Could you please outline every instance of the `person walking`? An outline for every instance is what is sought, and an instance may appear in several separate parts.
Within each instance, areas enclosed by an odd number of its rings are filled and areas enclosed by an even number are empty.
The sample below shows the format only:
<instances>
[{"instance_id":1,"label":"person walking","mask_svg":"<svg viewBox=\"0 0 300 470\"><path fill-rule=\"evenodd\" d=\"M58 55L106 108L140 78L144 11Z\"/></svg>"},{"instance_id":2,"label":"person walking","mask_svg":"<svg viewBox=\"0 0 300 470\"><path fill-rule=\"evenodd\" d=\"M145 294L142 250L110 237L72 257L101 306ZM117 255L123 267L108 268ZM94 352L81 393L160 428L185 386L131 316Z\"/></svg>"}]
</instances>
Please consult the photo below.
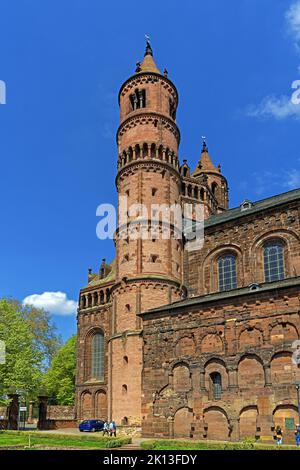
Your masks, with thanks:
<instances>
[{"instance_id":1,"label":"person walking","mask_svg":"<svg viewBox=\"0 0 300 470\"><path fill-rule=\"evenodd\" d=\"M109 430L110 436L112 436L116 437L116 425L115 421L112 420L109 425Z\"/></svg>"},{"instance_id":2,"label":"person walking","mask_svg":"<svg viewBox=\"0 0 300 470\"><path fill-rule=\"evenodd\" d=\"M297 424L295 433L296 445L299 446L300 446L300 425L298 424Z\"/></svg>"},{"instance_id":3,"label":"person walking","mask_svg":"<svg viewBox=\"0 0 300 470\"><path fill-rule=\"evenodd\" d=\"M281 445L283 440L283 434L280 426L277 426L276 429L276 437L277 445Z\"/></svg>"},{"instance_id":4,"label":"person walking","mask_svg":"<svg viewBox=\"0 0 300 470\"><path fill-rule=\"evenodd\" d=\"M103 437L105 434L109 435L109 425L107 421L105 421L103 427Z\"/></svg>"}]
</instances>

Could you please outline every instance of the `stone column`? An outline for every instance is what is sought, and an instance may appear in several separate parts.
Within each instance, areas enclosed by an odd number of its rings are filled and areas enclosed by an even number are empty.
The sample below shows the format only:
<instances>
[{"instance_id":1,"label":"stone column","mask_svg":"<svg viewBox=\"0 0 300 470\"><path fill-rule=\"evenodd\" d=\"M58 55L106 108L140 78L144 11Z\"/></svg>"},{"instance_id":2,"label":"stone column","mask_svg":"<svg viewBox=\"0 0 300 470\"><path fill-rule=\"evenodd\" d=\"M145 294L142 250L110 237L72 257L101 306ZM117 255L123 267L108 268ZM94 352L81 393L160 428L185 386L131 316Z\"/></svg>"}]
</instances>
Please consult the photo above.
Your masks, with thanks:
<instances>
[{"instance_id":1,"label":"stone column","mask_svg":"<svg viewBox=\"0 0 300 470\"><path fill-rule=\"evenodd\" d=\"M231 418L229 423L230 435L230 440L233 441L239 441L240 437L239 430L239 418Z\"/></svg>"},{"instance_id":2,"label":"stone column","mask_svg":"<svg viewBox=\"0 0 300 470\"><path fill-rule=\"evenodd\" d=\"M42 396L38 396L39 412L39 414L37 426L39 430L46 429L47 419L47 411L48 397L43 395Z\"/></svg>"},{"instance_id":3,"label":"stone column","mask_svg":"<svg viewBox=\"0 0 300 470\"><path fill-rule=\"evenodd\" d=\"M205 371L201 371L200 374L200 389L203 393L204 392L206 391L205 382Z\"/></svg>"},{"instance_id":4,"label":"stone column","mask_svg":"<svg viewBox=\"0 0 300 470\"><path fill-rule=\"evenodd\" d=\"M271 376L271 372L270 365L264 365L265 384L266 386L270 386L272 385Z\"/></svg>"},{"instance_id":5,"label":"stone column","mask_svg":"<svg viewBox=\"0 0 300 470\"><path fill-rule=\"evenodd\" d=\"M28 418L27 420L28 424L32 424L34 422L33 417L33 411L34 401L31 400L29 403L29 407Z\"/></svg>"},{"instance_id":6,"label":"stone column","mask_svg":"<svg viewBox=\"0 0 300 470\"><path fill-rule=\"evenodd\" d=\"M238 372L236 368L232 368L228 370L229 388L231 389L238 388Z\"/></svg>"},{"instance_id":7,"label":"stone column","mask_svg":"<svg viewBox=\"0 0 300 470\"><path fill-rule=\"evenodd\" d=\"M174 438L174 419L175 418L171 417L166 418L168 419L169 433L169 438Z\"/></svg>"},{"instance_id":8,"label":"stone column","mask_svg":"<svg viewBox=\"0 0 300 470\"><path fill-rule=\"evenodd\" d=\"M17 430L18 428L19 407L19 395L17 394L9 394L8 397L10 401L7 412L8 420L8 429L13 430Z\"/></svg>"}]
</instances>

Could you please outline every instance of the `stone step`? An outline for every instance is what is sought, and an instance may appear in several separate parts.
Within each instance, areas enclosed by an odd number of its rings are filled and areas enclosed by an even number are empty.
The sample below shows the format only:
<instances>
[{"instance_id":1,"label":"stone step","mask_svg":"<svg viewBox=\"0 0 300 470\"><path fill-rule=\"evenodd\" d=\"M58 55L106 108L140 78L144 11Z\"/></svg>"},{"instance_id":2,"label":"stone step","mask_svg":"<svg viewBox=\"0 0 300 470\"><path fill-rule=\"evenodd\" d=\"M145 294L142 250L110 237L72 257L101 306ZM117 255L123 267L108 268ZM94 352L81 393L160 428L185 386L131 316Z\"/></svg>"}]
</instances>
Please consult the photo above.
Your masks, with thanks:
<instances>
[{"instance_id":1,"label":"stone step","mask_svg":"<svg viewBox=\"0 0 300 470\"><path fill-rule=\"evenodd\" d=\"M124 451L122 450L141 450L141 448L136 444L127 444L123 446L117 449ZM116 448L115 450L117 450Z\"/></svg>"}]
</instances>

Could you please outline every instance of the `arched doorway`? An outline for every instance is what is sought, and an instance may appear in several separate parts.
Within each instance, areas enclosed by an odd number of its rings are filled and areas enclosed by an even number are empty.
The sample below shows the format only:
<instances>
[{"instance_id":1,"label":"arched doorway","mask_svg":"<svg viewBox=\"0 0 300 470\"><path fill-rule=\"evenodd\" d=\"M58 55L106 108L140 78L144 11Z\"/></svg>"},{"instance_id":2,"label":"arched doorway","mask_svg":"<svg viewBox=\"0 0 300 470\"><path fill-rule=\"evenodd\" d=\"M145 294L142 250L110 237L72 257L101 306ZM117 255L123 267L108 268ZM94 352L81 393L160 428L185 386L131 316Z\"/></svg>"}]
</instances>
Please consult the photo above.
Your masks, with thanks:
<instances>
[{"instance_id":1,"label":"arched doorway","mask_svg":"<svg viewBox=\"0 0 300 470\"><path fill-rule=\"evenodd\" d=\"M204 416L205 421L207 428L207 440L229 440L229 425L226 413L220 408L214 407L215 408L210 408L205 411Z\"/></svg>"},{"instance_id":2,"label":"arched doorway","mask_svg":"<svg viewBox=\"0 0 300 470\"><path fill-rule=\"evenodd\" d=\"M91 393L87 391L88 392L84 392L81 396L81 418L84 419L89 419L93 418L92 413L92 397Z\"/></svg>"},{"instance_id":3,"label":"arched doorway","mask_svg":"<svg viewBox=\"0 0 300 470\"><path fill-rule=\"evenodd\" d=\"M283 405L278 405L275 409L273 413L273 417L274 427L280 426L283 432L283 436L284 442L290 443L294 443L294 435L295 427L298 423L299 420L298 415L298 411L296 406L289 404L281 404Z\"/></svg>"},{"instance_id":4,"label":"arched doorway","mask_svg":"<svg viewBox=\"0 0 300 470\"><path fill-rule=\"evenodd\" d=\"M178 410L175 415L174 420L174 437L188 438L191 437L191 426L193 419L193 413L191 409L186 407Z\"/></svg>"},{"instance_id":5,"label":"arched doorway","mask_svg":"<svg viewBox=\"0 0 300 470\"><path fill-rule=\"evenodd\" d=\"M257 406L250 406L243 409L240 414L239 429L240 439L246 438L249 437L254 438L256 434L257 426L257 421L258 413Z\"/></svg>"},{"instance_id":6,"label":"arched doorway","mask_svg":"<svg viewBox=\"0 0 300 470\"><path fill-rule=\"evenodd\" d=\"M105 391L104 390L100 390L96 392L95 397L95 418L104 420L107 419L107 396Z\"/></svg>"}]
</instances>

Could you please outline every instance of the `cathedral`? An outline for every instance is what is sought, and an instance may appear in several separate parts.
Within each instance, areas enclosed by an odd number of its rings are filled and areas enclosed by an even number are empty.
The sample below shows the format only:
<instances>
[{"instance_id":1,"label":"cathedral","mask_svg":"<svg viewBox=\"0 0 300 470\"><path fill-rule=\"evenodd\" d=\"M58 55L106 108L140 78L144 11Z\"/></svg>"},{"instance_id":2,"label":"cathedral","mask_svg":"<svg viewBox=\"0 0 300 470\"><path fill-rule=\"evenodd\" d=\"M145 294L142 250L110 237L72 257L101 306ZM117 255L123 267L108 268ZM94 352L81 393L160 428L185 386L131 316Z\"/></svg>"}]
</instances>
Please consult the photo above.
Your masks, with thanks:
<instances>
[{"instance_id":1,"label":"cathedral","mask_svg":"<svg viewBox=\"0 0 300 470\"><path fill-rule=\"evenodd\" d=\"M300 422L298 405L300 372L296 355L300 331L300 190L295 190L254 202L246 200L238 207L228 208L228 183L219 166L215 165L204 140L197 168L190 168L187 161L179 162L180 131L176 123L178 93L166 70L162 73L156 66L151 45L147 42L143 61L137 63L135 73L122 84L119 92L120 124L117 133L116 186L119 198L126 197L129 205L142 203L151 215L153 204L201 205L204 217L204 244L197 250L187 250L187 236L175 237L176 227L170 224L170 237L163 237L165 229L163 222L156 225L156 238L150 230L150 220L143 218L135 228L150 236L129 236L127 226L131 222L131 231L135 230L133 218L129 215L127 223L118 225L114 238L116 253L114 261L108 264L104 258L98 272L89 271L87 284L80 292L77 322L78 330L76 394L77 420L90 418L113 419L120 425L141 427L143 437L183 437L199 439L238 440L248 437L267 441L273 439L275 426L280 425L287 440L293 439L295 426Z\"/></svg>"}]
</instances>

